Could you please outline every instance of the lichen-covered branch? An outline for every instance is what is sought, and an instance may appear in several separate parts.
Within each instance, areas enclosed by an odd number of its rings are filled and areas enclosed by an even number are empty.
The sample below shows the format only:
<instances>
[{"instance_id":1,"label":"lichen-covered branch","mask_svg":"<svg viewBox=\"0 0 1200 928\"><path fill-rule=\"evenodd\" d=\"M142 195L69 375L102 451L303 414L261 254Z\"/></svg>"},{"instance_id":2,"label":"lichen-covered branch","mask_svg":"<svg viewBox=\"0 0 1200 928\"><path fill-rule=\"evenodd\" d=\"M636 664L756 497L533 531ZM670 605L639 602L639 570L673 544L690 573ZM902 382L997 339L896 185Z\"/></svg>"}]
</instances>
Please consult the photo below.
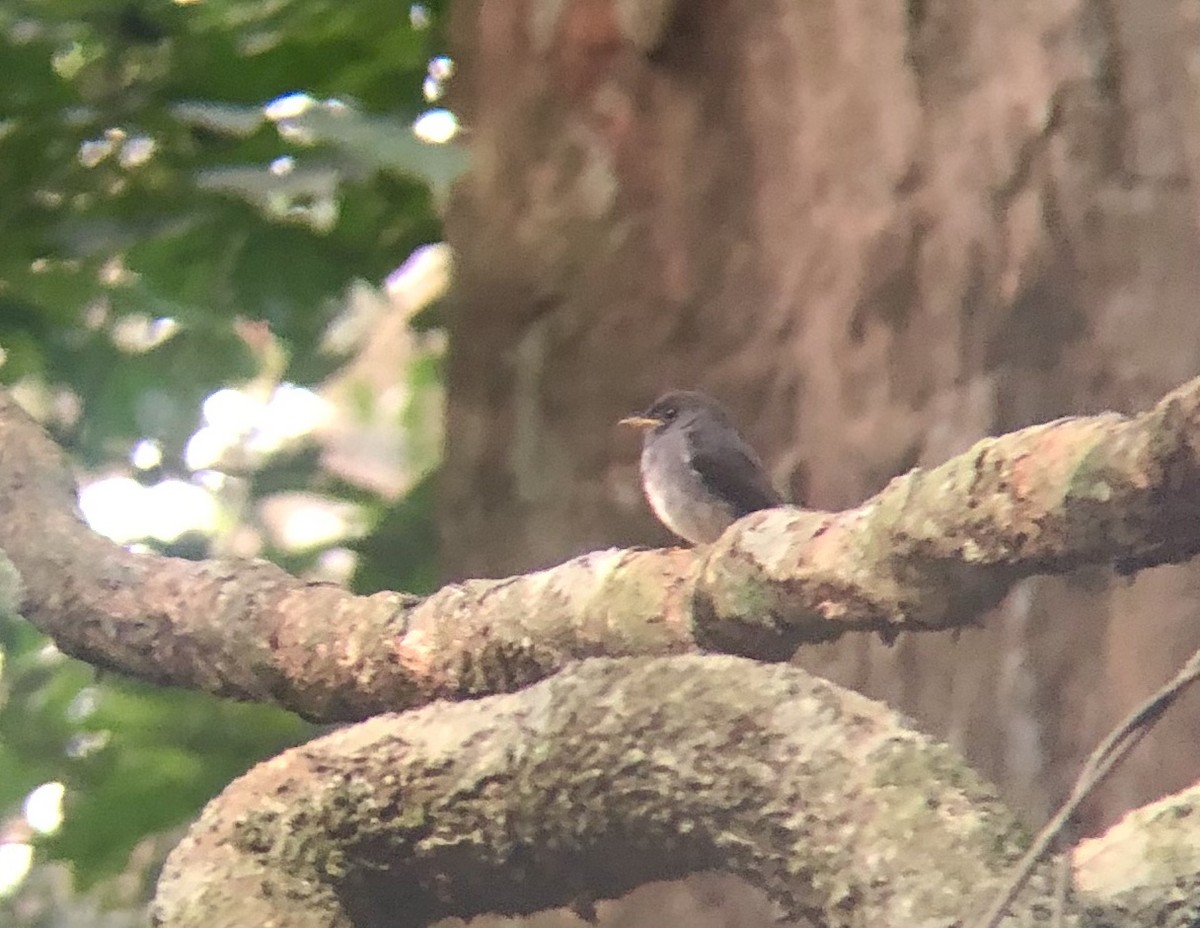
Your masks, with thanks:
<instances>
[{"instance_id":1,"label":"lichen-covered branch","mask_svg":"<svg viewBox=\"0 0 1200 928\"><path fill-rule=\"evenodd\" d=\"M746 654L787 653L801 642L837 635L849 628L895 632L963 625L998 602L1016 580L1040 573L1061 573L1083 565L1110 565L1123 572L1188 560L1200 551L1200 382L1199 378L1172 392L1147 413L1132 417L1111 414L1063 419L983 441L939 467L906 473L856 509L830 515L777 510L748 517L707 551L697 583L696 632L704 646Z\"/></svg>"},{"instance_id":2,"label":"lichen-covered branch","mask_svg":"<svg viewBox=\"0 0 1200 928\"><path fill-rule=\"evenodd\" d=\"M1200 830L1195 825L1200 812L1200 785L1195 784L1181 792L1132 811L1103 835L1081 842L1072 852L1074 884L1078 890L1095 901L1103 899L1112 924L1153 925L1169 928L1190 928L1200 923Z\"/></svg>"},{"instance_id":3,"label":"lichen-covered branch","mask_svg":"<svg viewBox=\"0 0 1200 928\"><path fill-rule=\"evenodd\" d=\"M1066 419L988 440L936 469L907 473L857 509L834 514L783 509L751 515L708 549L595 552L533 575L452 585L424 599L393 592L358 598L332 586L303 583L269 564L226 561L191 562L129 552L91 533L74 514L73 484L62 456L44 433L0 394L0 547L21 575L23 614L74 656L136 676L245 699L272 701L315 719L346 720L449 698L510 691L554 673L571 660L589 656L663 655L710 648L769 660L786 658L797 646L854 630L899 631L956 627L974 621L1021 577L1089 564L1114 564L1120 571L1186 560L1200 551L1200 379L1177 390L1144 415Z\"/></svg>"},{"instance_id":4,"label":"lichen-covered branch","mask_svg":"<svg viewBox=\"0 0 1200 928\"><path fill-rule=\"evenodd\" d=\"M130 551L90 531L76 512L74 480L62 452L7 394L0 390L0 550L21 577L20 612L66 652L93 664L154 682L194 688L239 699L276 703L317 721L340 721L421 705L439 697L452 699L511 690L553 673L570 660L591 655L665 654L693 648L687 624L686 585L678 579L689 571L693 555L683 551L637 552L608 551L578 558L551 571L510 580L469 582L448 587L425 599L400 593L355 596L334 585L303 582L268 562L224 560L192 561Z\"/></svg>"},{"instance_id":5,"label":"lichen-covered branch","mask_svg":"<svg viewBox=\"0 0 1200 928\"><path fill-rule=\"evenodd\" d=\"M785 913L817 924L947 926L961 922L1021 851L1022 833L988 787L947 748L914 731L887 707L788 666L767 666L732 657L692 657L590 661L518 694L379 717L294 749L252 770L211 803L167 862L154 903L156 923L167 928L255 928L268 923L292 926L421 926L444 916L531 912L585 897L608 898L646 882L708 869L731 870L764 889Z\"/></svg>"}]
</instances>

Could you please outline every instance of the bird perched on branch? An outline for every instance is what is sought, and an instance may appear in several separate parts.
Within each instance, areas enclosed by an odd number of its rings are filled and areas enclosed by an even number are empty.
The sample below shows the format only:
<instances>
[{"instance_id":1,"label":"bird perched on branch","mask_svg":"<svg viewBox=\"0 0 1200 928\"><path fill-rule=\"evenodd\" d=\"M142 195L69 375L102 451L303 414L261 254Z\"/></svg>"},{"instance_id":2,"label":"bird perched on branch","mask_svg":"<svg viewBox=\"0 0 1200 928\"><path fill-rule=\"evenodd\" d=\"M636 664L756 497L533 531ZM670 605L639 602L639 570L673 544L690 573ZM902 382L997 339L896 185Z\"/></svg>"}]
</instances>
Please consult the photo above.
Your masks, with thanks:
<instances>
[{"instance_id":1,"label":"bird perched on branch","mask_svg":"<svg viewBox=\"0 0 1200 928\"><path fill-rule=\"evenodd\" d=\"M668 529L693 544L713 542L731 523L752 512L785 504L772 485L757 454L739 434L721 404L707 395L692 391L672 391L661 396L643 413L620 420L620 424L633 426L644 430L640 467L644 493L655 514Z\"/></svg>"}]
</instances>

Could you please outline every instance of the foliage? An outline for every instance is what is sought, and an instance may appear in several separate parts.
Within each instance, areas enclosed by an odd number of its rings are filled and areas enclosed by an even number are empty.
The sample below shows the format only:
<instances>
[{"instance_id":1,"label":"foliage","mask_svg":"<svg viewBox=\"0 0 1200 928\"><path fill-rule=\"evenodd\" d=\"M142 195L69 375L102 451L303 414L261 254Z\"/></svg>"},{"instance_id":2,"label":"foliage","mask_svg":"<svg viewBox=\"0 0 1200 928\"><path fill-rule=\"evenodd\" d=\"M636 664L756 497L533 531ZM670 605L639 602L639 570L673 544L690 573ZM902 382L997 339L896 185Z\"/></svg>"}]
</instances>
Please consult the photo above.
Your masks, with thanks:
<instances>
[{"instance_id":1,"label":"foliage","mask_svg":"<svg viewBox=\"0 0 1200 928\"><path fill-rule=\"evenodd\" d=\"M439 239L436 199L461 166L454 151L419 144L407 127L424 105L421 86L430 57L442 50L440 4L424 4L415 16L391 1L278 0L274 2L131 0L11 0L0 7L0 261L0 384L38 387L44 421L85 467L95 473L126 469L132 444L150 438L162 451L161 463L137 478L190 477L183 456L205 398L227 384L317 384L348 360L324 338L356 279L378 283L417 246ZM59 654L18 617L0 616L0 823L38 782L61 780L69 787L64 828L45 848L70 862L84 882L117 872L142 837L185 821L238 771L308 734L308 727L286 714L105 678ZM243 463L235 521L267 493L312 488L351 500L362 512L359 586L429 586L434 578L429 482L415 480L412 493L393 502L324 471L319 448L305 446ZM415 354L404 380L412 394L439 388L436 353ZM410 401L395 426L429 434ZM322 553L316 548L285 561L292 570L311 567ZM203 554L211 541L192 546L183 538L174 550Z\"/></svg>"}]
</instances>

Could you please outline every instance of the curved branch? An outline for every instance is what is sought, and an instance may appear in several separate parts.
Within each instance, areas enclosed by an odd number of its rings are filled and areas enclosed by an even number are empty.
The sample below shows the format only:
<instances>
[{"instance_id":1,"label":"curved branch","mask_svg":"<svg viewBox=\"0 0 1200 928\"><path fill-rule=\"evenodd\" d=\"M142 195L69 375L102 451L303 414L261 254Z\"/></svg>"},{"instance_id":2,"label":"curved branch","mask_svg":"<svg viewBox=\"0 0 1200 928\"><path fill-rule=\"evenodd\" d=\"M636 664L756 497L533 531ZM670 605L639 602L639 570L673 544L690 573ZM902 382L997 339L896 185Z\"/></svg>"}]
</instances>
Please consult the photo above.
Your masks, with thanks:
<instances>
[{"instance_id":1,"label":"curved branch","mask_svg":"<svg viewBox=\"0 0 1200 928\"><path fill-rule=\"evenodd\" d=\"M468 917L484 912L525 913L572 902L575 897L611 897L646 882L720 867L764 888L786 914L824 925L898 924L955 925L1021 852L1021 831L990 790L946 747L910 729L886 706L792 668L725 657L694 657L589 661L521 693L373 719L294 749L250 771L211 803L166 863L154 907L156 923L166 927L421 925L449 915Z\"/></svg>"},{"instance_id":2,"label":"curved branch","mask_svg":"<svg viewBox=\"0 0 1200 928\"><path fill-rule=\"evenodd\" d=\"M240 698L275 702L316 720L347 720L431 701L509 691L546 677L574 659L595 655L670 654L707 648L767 659L786 659L801 643L829 639L850 630L898 631L946 628L973 622L1021 577L1109 562L1126 571L1189 559L1200 550L1200 379L1177 390L1144 415L1065 419L985 441L936 469L905 474L858 508L835 514L782 509L750 515L713 546L694 550L596 552L529 576L451 585L424 599L393 593L358 598L332 586L304 583L267 564L226 561L193 562L131 553L91 533L75 515L72 482L60 451L9 399L0 393L0 546L22 576L24 614L69 654L136 676Z\"/></svg>"}]
</instances>

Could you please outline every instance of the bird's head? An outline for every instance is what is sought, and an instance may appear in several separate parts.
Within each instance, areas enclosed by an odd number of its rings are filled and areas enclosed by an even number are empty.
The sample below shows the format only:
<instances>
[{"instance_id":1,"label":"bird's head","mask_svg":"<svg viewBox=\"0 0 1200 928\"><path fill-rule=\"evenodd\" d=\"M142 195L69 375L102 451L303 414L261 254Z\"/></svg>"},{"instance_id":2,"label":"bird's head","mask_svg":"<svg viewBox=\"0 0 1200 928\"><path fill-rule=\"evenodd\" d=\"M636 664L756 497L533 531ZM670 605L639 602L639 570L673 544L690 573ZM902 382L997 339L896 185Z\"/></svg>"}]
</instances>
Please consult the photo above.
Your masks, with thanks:
<instances>
[{"instance_id":1,"label":"bird's head","mask_svg":"<svg viewBox=\"0 0 1200 928\"><path fill-rule=\"evenodd\" d=\"M684 427L694 422L706 419L727 423L729 419L725 411L717 401L702 393L694 391L671 391L659 397L648 409L637 415L621 419L619 424L632 426L648 432L660 433L672 427Z\"/></svg>"}]
</instances>

